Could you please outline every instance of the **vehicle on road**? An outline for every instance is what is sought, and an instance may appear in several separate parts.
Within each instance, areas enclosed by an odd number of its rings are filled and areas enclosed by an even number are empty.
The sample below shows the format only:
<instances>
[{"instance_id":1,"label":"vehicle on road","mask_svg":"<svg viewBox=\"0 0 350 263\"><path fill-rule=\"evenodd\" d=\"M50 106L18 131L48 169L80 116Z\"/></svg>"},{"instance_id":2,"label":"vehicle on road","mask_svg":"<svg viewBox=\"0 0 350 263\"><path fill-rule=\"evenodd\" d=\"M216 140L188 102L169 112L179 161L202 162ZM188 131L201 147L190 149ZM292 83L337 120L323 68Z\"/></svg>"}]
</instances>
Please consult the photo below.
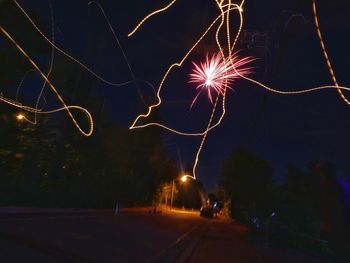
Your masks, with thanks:
<instances>
[{"instance_id":1,"label":"vehicle on road","mask_svg":"<svg viewBox=\"0 0 350 263\"><path fill-rule=\"evenodd\" d=\"M223 207L223 203L217 200L217 197L213 194L209 194L205 205L202 206L200 210L200 216L210 218L217 217L220 213Z\"/></svg>"}]
</instances>

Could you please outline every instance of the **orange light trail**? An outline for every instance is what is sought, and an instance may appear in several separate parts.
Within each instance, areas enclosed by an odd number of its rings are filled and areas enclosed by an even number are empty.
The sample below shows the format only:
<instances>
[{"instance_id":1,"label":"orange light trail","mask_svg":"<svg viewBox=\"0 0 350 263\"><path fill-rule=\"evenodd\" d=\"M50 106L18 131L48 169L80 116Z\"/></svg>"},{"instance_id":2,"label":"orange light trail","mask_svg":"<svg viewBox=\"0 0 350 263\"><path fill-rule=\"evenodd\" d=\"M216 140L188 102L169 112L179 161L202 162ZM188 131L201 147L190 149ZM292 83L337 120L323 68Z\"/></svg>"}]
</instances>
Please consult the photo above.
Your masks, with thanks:
<instances>
[{"instance_id":1,"label":"orange light trail","mask_svg":"<svg viewBox=\"0 0 350 263\"><path fill-rule=\"evenodd\" d=\"M326 49L324 41L322 35L318 19L317 13L316 0L313 0L312 7L313 5L313 15L316 29L317 33L324 56L333 82L336 87L338 92L340 96L344 101L346 103L349 105L350 105L350 101L346 98L339 86L338 82L333 69L328 53Z\"/></svg>"},{"instance_id":2,"label":"orange light trail","mask_svg":"<svg viewBox=\"0 0 350 263\"><path fill-rule=\"evenodd\" d=\"M149 14L140 21L135 27L128 35L128 37L131 37L142 25L144 23L150 18L155 15L159 13L161 13L165 11L171 7L177 0L172 0L168 5L163 8L157 10Z\"/></svg>"},{"instance_id":3,"label":"orange light trail","mask_svg":"<svg viewBox=\"0 0 350 263\"><path fill-rule=\"evenodd\" d=\"M133 73L124 51L121 46L115 32L106 15L102 7L99 3L91 1L87 4L90 6L93 3L99 7L102 14L106 20L118 46L121 50L131 74L132 79L122 83L114 83L103 78L83 63L55 44L54 31L54 21L52 4L49 1L50 8L52 41L42 32L34 21L17 1L13 0L13 1L22 14L27 18L29 22L45 41L49 43L51 47L51 56L49 69L46 75L45 75L19 44L15 41L5 29L1 27L2 32L24 56L35 69L34 71L38 72L44 81L39 94L37 98L35 108L23 105L17 101L19 90L27 74L24 75L17 89L16 96L16 102L0 94L0 101L28 112L34 113L34 121L31 120L23 114L19 114L20 118L16 118L19 120L24 120L32 124L37 124L37 114L49 114L61 111L67 111L68 115L72 119L73 123L83 135L90 136L93 131L93 120L89 111L82 107L78 106L69 106L65 104L63 99L59 94L57 90L49 80L49 78L53 68L54 52L56 50L83 68L88 72L101 81L112 86L124 86L136 82L141 82L154 89L153 85L148 81L136 79ZM46 111L42 109L38 109L40 101L46 85L49 85L51 89L59 100L63 107L57 109ZM85 132L80 126L69 109L81 110L86 116L89 123L89 129Z\"/></svg>"},{"instance_id":4,"label":"orange light trail","mask_svg":"<svg viewBox=\"0 0 350 263\"><path fill-rule=\"evenodd\" d=\"M235 66L232 56L244 25L243 8L245 0L242 0L239 4L235 4L232 0L214 0L219 10L219 14L204 31L196 41L179 61L170 65L163 76L158 87L156 94L155 103L149 106L146 113L138 115L130 127L129 130L144 128L150 126L157 126L177 134L185 136L198 136L202 138L196 154L193 169L193 179L196 179L196 168L198 164L200 155L209 132L220 125L226 113L226 95L228 84L228 79L224 78L224 88L223 92L217 94L208 123L204 131L200 132L183 132L159 123L154 122L139 124L140 120L148 118L154 109L160 106L162 102L160 94L170 73L176 68L181 67L195 49L202 41L207 34L217 25L215 33L215 40L218 51L222 58L223 62L234 70L236 75L268 91L279 94L290 95L303 94L328 89L336 89L343 100L350 105L350 102L343 93L344 90L349 91L348 87L339 86L323 39L318 19L316 7L316 0L312 0L312 6L315 25L320 44L334 85L328 85L300 90L281 90L270 87L241 73ZM63 99L59 94L49 79L53 63L53 48L79 65L99 80L109 85L116 86L122 86L137 80L133 77L133 80L122 83L114 83L103 78L83 63L55 44L54 38L51 40L44 34L17 1L13 0L18 8L28 20L39 34L51 45L52 49L51 64L46 76L29 56L7 32L0 26L2 32L15 46L31 64L44 80L44 84L41 91L35 108L29 107L0 95L0 100L6 103L24 110L35 114L35 119L33 123L36 123L36 114L47 114L60 111L66 111L79 131L86 136L90 136L93 131L93 121L90 113L85 109L79 106L70 106L66 105ZM38 108L38 104L44 88L47 83L63 106L61 108L48 111L44 111ZM158 14L165 12L175 4L177 0L172 0L167 5L148 14L132 29L128 35L130 37L134 35L146 21ZM88 131L83 131L71 112L70 109L80 110L87 116L90 127ZM239 18L239 23L237 32L232 40L230 17L233 11L237 11ZM221 98L222 108L220 116L214 124L213 121ZM220 37L224 26L226 29L226 42L224 46L220 41ZM25 119L30 122L25 115L21 114L17 118L21 120ZM119 44L114 31L110 23L108 22L109 26L114 36ZM102 11L104 17L108 20L101 6L98 4Z\"/></svg>"},{"instance_id":5,"label":"orange light trail","mask_svg":"<svg viewBox=\"0 0 350 263\"><path fill-rule=\"evenodd\" d=\"M258 81L248 77L242 74L236 69L232 60L232 53L234 50L243 27L244 22L243 11L243 6L246 0L242 0L240 4L233 4L231 0L215 0L216 3L220 11L220 15L209 25L205 31L180 61L171 65L164 75L158 87L157 96L157 102L149 106L147 113L138 115L130 127L130 129L144 128L150 126L157 126L177 134L185 136L201 136L202 138L198 149L196 155L193 168L193 178L196 179L196 168L198 164L200 155L209 131L221 124L226 112L226 103L227 81L223 94L218 93L208 123L207 127L203 132L193 133L179 131L162 124L154 122L137 125L140 119L148 118L154 109L160 106L162 102L160 95L160 93L168 76L175 67L181 67L192 52L217 22L219 20L221 20L216 30L215 38L218 49L222 56L223 61L229 60L236 74L242 78L259 86L271 92L286 95L292 95L308 93L328 89L332 89L336 88L345 102L350 103L343 94L341 90L345 90L349 91L350 89L346 87L339 86L336 80L322 37L317 17L315 2L315 0L313 0L313 8L316 27L320 42L335 86L328 85L300 90L289 90L285 91L272 88ZM143 23L151 17L165 11L171 7L177 0L174 0L165 7L157 10L145 16L128 35L129 37L136 33ZM231 35L230 12L237 9L239 16L239 26L235 37L231 44ZM226 33L228 52L227 56L224 54L224 50L220 42L219 38L222 27L226 21ZM217 107L220 96L222 96L222 112L217 122L212 125L213 120Z\"/></svg>"},{"instance_id":6,"label":"orange light trail","mask_svg":"<svg viewBox=\"0 0 350 263\"><path fill-rule=\"evenodd\" d=\"M0 27L1 32L15 45L15 46L22 54L40 75L45 81L49 86L58 99L63 106L60 108L48 111L41 111L36 108L32 108L27 106L23 106L23 105L17 102L1 97L0 96L0 100L8 104L16 107L30 112L44 114L48 114L65 110L66 111L76 127L82 134L86 136L90 136L93 132L93 120L91 114L87 110L82 107L78 106L67 106L63 99L54 86L47 77L42 71L24 50L6 30L1 26ZM84 131L79 124L73 115L70 109L77 109L83 112L86 116L88 120L89 126L88 131ZM20 115L23 117L21 119L29 120L24 115ZM34 122L29 121L32 123Z\"/></svg>"},{"instance_id":7,"label":"orange light trail","mask_svg":"<svg viewBox=\"0 0 350 263\"><path fill-rule=\"evenodd\" d=\"M157 102L148 107L148 110L146 114L142 114L138 116L137 117L134 121L130 127L130 129L143 128L150 126L158 126L180 135L193 136L203 136L205 132L195 133L182 132L168 127L159 123L149 123L142 125L137 125L137 122L142 118L148 118L154 108L156 108L160 106L162 102L160 95L160 93L167 78L171 71L176 67L181 67L183 64L187 59L192 52L198 45L222 16L223 15L219 15L209 26L205 31L188 51L180 61L171 65L167 70L162 79L158 87L157 94ZM230 10L238 9L235 6L234 8L230 8Z\"/></svg>"},{"instance_id":8,"label":"orange light trail","mask_svg":"<svg viewBox=\"0 0 350 263\"><path fill-rule=\"evenodd\" d=\"M40 100L42 96L47 83L46 79L47 79L49 78L53 68L54 60L54 52L55 50L52 45L51 47L51 51L50 64L49 69L46 75L46 77L42 86L38 97L36 103L35 108L38 109ZM52 42L55 43L55 28L53 10L51 1L49 1L50 10L51 20L51 34ZM24 116L25 120L30 123L36 125L37 123L37 112L38 111L34 112L34 121L29 120L29 119Z\"/></svg>"},{"instance_id":9,"label":"orange light trail","mask_svg":"<svg viewBox=\"0 0 350 263\"><path fill-rule=\"evenodd\" d=\"M76 63L83 68L88 72L101 81L111 86L124 86L132 82L134 81L128 81L121 83L115 83L107 80L96 73L93 70L77 59L75 58L66 51L57 46L54 42L49 39L39 28L37 25L24 9L16 0L13 0L16 5L18 8L24 15L28 20L39 34L56 50L71 60Z\"/></svg>"}]
</instances>

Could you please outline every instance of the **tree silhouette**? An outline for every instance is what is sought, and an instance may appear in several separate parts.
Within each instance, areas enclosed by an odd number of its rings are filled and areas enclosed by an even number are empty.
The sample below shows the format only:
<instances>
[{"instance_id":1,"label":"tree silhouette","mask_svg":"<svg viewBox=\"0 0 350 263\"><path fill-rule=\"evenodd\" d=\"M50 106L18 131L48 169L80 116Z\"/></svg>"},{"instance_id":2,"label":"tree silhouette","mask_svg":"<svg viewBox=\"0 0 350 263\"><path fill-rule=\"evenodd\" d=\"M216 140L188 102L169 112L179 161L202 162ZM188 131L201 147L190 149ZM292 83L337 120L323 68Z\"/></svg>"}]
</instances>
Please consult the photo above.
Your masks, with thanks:
<instances>
[{"instance_id":1,"label":"tree silhouette","mask_svg":"<svg viewBox=\"0 0 350 263\"><path fill-rule=\"evenodd\" d=\"M221 174L221 183L225 191L227 196L231 198L231 216L238 221L247 222L253 216L266 216L271 213L272 187L272 168L267 162L256 155L242 147L239 147L233 151L224 162Z\"/></svg>"}]
</instances>

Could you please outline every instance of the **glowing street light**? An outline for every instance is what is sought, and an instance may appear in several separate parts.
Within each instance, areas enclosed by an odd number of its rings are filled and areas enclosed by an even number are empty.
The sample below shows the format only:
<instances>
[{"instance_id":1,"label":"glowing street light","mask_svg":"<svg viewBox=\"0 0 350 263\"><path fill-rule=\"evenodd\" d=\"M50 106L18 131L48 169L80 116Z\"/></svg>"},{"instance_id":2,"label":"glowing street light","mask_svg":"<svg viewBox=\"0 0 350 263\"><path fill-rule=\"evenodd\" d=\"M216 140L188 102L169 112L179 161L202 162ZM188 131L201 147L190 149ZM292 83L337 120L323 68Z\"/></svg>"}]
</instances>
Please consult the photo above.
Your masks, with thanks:
<instances>
[{"instance_id":1,"label":"glowing street light","mask_svg":"<svg viewBox=\"0 0 350 263\"><path fill-rule=\"evenodd\" d=\"M183 182L186 182L187 180L188 175L183 175L181 178L182 183Z\"/></svg>"},{"instance_id":2,"label":"glowing street light","mask_svg":"<svg viewBox=\"0 0 350 263\"><path fill-rule=\"evenodd\" d=\"M173 204L174 192L175 184L175 180L180 180L184 183L186 182L188 177L194 178L192 176L188 175L185 175L181 176L181 177L177 179L173 179L172 184L171 199L171 203L170 210L172 210Z\"/></svg>"},{"instance_id":3,"label":"glowing street light","mask_svg":"<svg viewBox=\"0 0 350 263\"><path fill-rule=\"evenodd\" d=\"M16 117L17 121L22 122L22 121L26 121L27 122L35 125L36 123L36 121L32 121L27 118L24 114L18 114Z\"/></svg>"},{"instance_id":4,"label":"glowing street light","mask_svg":"<svg viewBox=\"0 0 350 263\"><path fill-rule=\"evenodd\" d=\"M25 115L19 114L16 116L17 120L21 121L22 120L26 117L23 116Z\"/></svg>"}]
</instances>

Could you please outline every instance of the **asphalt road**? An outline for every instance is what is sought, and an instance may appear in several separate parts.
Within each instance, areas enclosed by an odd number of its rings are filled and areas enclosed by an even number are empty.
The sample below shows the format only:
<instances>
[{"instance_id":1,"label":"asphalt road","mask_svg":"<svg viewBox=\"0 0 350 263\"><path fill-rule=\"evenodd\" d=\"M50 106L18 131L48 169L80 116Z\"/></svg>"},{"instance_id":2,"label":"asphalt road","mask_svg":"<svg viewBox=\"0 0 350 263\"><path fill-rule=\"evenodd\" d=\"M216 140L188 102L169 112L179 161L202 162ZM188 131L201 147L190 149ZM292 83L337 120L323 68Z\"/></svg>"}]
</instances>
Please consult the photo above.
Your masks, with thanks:
<instances>
[{"instance_id":1,"label":"asphalt road","mask_svg":"<svg viewBox=\"0 0 350 263\"><path fill-rule=\"evenodd\" d=\"M313 257L284 251L278 251L262 246L254 245L241 238L245 228L223 220L213 220L201 218L197 214L189 213L177 213L153 214L146 211L130 211L115 215L108 213L34 215L4 217L0 217L0 262L123 262L259 262L327 262Z\"/></svg>"}]
</instances>

